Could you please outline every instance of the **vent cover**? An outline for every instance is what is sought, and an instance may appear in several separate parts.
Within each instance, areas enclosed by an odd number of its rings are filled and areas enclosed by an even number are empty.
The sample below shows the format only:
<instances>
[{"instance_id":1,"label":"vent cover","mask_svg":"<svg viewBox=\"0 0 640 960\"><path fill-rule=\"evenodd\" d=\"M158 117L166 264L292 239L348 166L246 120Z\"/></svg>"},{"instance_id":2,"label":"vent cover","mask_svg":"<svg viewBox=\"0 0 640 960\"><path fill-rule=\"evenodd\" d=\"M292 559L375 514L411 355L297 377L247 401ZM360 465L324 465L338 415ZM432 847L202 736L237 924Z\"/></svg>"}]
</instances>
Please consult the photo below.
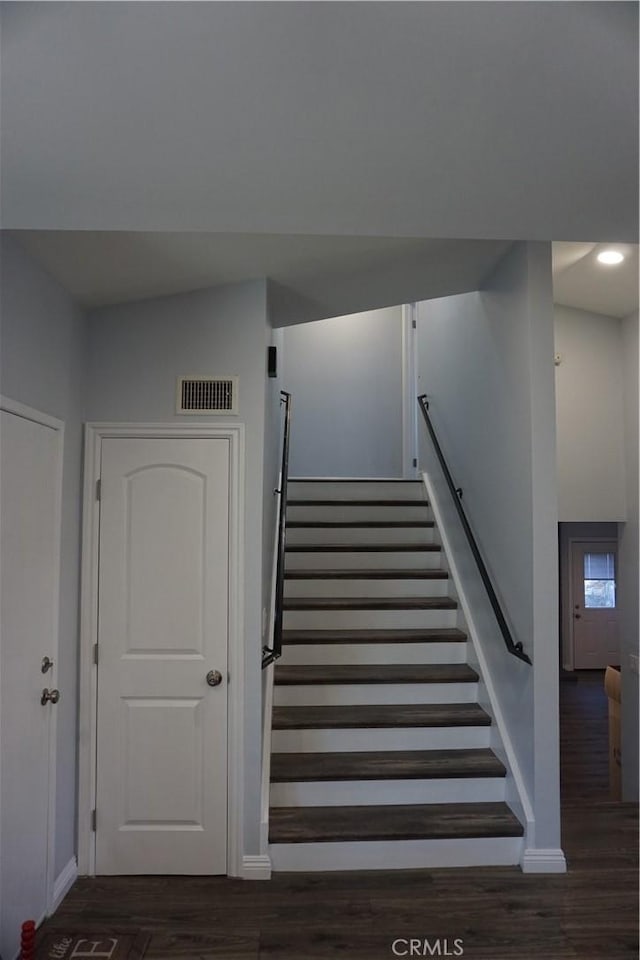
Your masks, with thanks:
<instances>
[{"instance_id":1,"label":"vent cover","mask_svg":"<svg viewBox=\"0 0 640 960\"><path fill-rule=\"evenodd\" d=\"M177 387L177 412L183 414L199 415L220 414L237 414L238 377L179 377Z\"/></svg>"}]
</instances>

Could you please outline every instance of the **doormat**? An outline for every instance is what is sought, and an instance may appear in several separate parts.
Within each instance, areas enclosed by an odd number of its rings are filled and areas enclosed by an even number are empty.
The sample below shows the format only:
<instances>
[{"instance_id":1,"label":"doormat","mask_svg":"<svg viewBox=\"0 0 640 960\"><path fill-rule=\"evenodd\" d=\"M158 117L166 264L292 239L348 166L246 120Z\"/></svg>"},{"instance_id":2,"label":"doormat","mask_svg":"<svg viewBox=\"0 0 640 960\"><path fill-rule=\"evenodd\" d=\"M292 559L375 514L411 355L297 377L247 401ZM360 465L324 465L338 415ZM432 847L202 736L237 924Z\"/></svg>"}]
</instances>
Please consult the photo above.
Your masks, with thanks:
<instances>
[{"instance_id":1,"label":"doormat","mask_svg":"<svg viewBox=\"0 0 640 960\"><path fill-rule=\"evenodd\" d=\"M139 960L144 956L150 940L150 935L133 931L120 933L62 932L46 934L36 946L35 960L98 960Z\"/></svg>"}]
</instances>

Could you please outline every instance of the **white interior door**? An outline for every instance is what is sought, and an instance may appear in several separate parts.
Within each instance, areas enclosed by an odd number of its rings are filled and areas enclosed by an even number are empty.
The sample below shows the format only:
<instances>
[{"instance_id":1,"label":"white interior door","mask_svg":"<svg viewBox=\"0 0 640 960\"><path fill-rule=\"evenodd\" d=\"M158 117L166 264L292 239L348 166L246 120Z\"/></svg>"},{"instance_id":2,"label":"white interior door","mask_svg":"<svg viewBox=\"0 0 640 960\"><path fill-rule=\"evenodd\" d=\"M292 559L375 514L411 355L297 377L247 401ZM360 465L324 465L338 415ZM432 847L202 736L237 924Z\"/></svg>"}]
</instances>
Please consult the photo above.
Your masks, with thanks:
<instances>
[{"instance_id":1,"label":"white interior door","mask_svg":"<svg viewBox=\"0 0 640 960\"><path fill-rule=\"evenodd\" d=\"M575 669L601 669L610 664L619 665L619 646L616 589L617 557L617 544L613 541L574 542L571 552L574 664Z\"/></svg>"},{"instance_id":2,"label":"white interior door","mask_svg":"<svg viewBox=\"0 0 640 960\"><path fill-rule=\"evenodd\" d=\"M227 870L227 670L229 550L229 440L214 438L105 438L102 444L99 565L96 863L97 874L223 874ZM219 684L209 686L208 671L219 671L209 679Z\"/></svg>"},{"instance_id":3,"label":"white interior door","mask_svg":"<svg viewBox=\"0 0 640 960\"><path fill-rule=\"evenodd\" d=\"M49 425L3 409L0 415L0 793L0 954L9 960L18 953L21 922L30 917L38 921L46 914L51 883L51 833L53 776L54 720L56 707L49 701L41 705L42 688L55 688L59 575L61 450L62 424L51 421ZM42 661L45 656L54 661L53 667L43 674Z\"/></svg>"}]
</instances>

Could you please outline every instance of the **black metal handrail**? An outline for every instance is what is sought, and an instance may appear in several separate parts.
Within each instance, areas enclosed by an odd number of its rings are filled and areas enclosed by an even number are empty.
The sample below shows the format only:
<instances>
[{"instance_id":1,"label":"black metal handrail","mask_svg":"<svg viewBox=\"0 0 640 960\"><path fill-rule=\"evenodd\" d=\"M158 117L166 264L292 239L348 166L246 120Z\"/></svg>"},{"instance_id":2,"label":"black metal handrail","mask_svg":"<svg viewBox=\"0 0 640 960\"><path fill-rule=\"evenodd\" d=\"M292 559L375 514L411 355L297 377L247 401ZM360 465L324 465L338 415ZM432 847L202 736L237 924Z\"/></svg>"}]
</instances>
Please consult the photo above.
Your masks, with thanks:
<instances>
[{"instance_id":1,"label":"black metal handrail","mask_svg":"<svg viewBox=\"0 0 640 960\"><path fill-rule=\"evenodd\" d=\"M461 502L462 490L455 485L433 427L429 414L429 403L427 395L418 396L418 403L422 413L439 462L452 497L489 599L507 648L510 653L526 663L531 664L531 659L524 651L522 643L514 641L482 556L467 518Z\"/></svg>"},{"instance_id":2,"label":"black metal handrail","mask_svg":"<svg viewBox=\"0 0 640 960\"><path fill-rule=\"evenodd\" d=\"M280 396L285 408L284 419L281 468L280 479L280 489L275 491L280 495L278 524L278 535L275 594L273 639L271 647L264 646L262 653L262 668L266 667L281 656L282 641L283 607L286 531L286 517L291 410L291 394L285 391L281 391Z\"/></svg>"}]
</instances>

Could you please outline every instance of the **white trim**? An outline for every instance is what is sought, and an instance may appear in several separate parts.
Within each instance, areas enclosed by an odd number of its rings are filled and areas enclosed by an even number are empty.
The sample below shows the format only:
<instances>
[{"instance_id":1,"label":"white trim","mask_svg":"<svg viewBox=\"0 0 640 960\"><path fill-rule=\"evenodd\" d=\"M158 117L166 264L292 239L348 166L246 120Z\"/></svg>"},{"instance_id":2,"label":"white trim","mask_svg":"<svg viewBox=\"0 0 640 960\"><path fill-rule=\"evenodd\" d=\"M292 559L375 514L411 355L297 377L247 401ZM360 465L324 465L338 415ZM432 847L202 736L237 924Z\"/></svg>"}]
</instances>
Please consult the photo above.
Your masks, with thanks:
<instances>
[{"instance_id":1,"label":"white trim","mask_svg":"<svg viewBox=\"0 0 640 960\"><path fill-rule=\"evenodd\" d=\"M60 579L61 567L62 507L63 493L64 447L65 424L62 420L4 396L0 396L0 410L54 430L57 434L57 458L55 482L54 548L53 593L53 623L51 639L51 657L56 673L59 662ZM47 858L46 865L46 912L50 909L54 899L54 874L56 825L57 726L58 710L50 710L51 719L49 727L48 760ZM53 674L48 677L53 682Z\"/></svg>"},{"instance_id":2,"label":"white trim","mask_svg":"<svg viewBox=\"0 0 640 960\"><path fill-rule=\"evenodd\" d=\"M268 847L269 814L270 798L270 770L272 746L272 727L274 672L275 663L271 663L262 673L266 673L263 683L263 711L262 744L261 793L260 849L262 855L267 855ZM275 608L278 542L279 538L279 519L281 504L281 477L280 475L276 494L279 499L278 510L276 514L277 520L275 527L272 557L272 570L270 600L270 611L267 637L273 638L275 615Z\"/></svg>"},{"instance_id":3,"label":"white trim","mask_svg":"<svg viewBox=\"0 0 640 960\"><path fill-rule=\"evenodd\" d=\"M418 467L412 462L418 458L417 428L417 332L413 324L417 322L417 304L411 303L402 306L402 453L403 477L407 479L418 479Z\"/></svg>"},{"instance_id":4,"label":"white trim","mask_svg":"<svg viewBox=\"0 0 640 960\"><path fill-rule=\"evenodd\" d=\"M53 899L49 914L50 917L58 908L78 877L78 870L76 858L73 856L58 876L55 882L53 894Z\"/></svg>"},{"instance_id":5,"label":"white trim","mask_svg":"<svg viewBox=\"0 0 640 960\"><path fill-rule=\"evenodd\" d=\"M563 851L559 848L541 849L536 849L526 848L523 853L521 865L523 873L554 873L558 874L567 872L567 864Z\"/></svg>"},{"instance_id":6,"label":"white trim","mask_svg":"<svg viewBox=\"0 0 640 960\"><path fill-rule=\"evenodd\" d=\"M267 880L271 879L272 866L270 857L264 853L260 855L244 855L242 862L242 867L241 878L248 880Z\"/></svg>"},{"instance_id":7,"label":"white trim","mask_svg":"<svg viewBox=\"0 0 640 960\"><path fill-rule=\"evenodd\" d=\"M534 844L535 820L532 806L512 741L501 709L497 697L474 619L473 611L463 586L455 554L452 547L436 495L435 487L426 470L422 476L453 582L475 654L477 658L483 683L490 703L493 716L517 794L518 802L512 805L517 816L525 820L526 830L526 843Z\"/></svg>"},{"instance_id":8,"label":"white trim","mask_svg":"<svg viewBox=\"0 0 640 960\"><path fill-rule=\"evenodd\" d=\"M64 432L64 421L51 415L4 396L0 396L0 409L36 423L46 426L58 431Z\"/></svg>"},{"instance_id":9,"label":"white trim","mask_svg":"<svg viewBox=\"0 0 640 960\"><path fill-rule=\"evenodd\" d=\"M227 438L230 444L229 561L228 715L228 824L227 873L231 876L243 876L244 770L244 668L245 662L244 605L245 432L243 423L90 423L85 425L85 446L81 588L78 824L78 870L83 875L95 875L95 837L91 830L91 811L95 805L96 742L97 737L96 706L97 669L93 662L93 646L97 638L98 617L97 586L99 535L99 505L95 497L96 483L100 475L101 448L103 439L116 437L133 438Z\"/></svg>"}]
</instances>

